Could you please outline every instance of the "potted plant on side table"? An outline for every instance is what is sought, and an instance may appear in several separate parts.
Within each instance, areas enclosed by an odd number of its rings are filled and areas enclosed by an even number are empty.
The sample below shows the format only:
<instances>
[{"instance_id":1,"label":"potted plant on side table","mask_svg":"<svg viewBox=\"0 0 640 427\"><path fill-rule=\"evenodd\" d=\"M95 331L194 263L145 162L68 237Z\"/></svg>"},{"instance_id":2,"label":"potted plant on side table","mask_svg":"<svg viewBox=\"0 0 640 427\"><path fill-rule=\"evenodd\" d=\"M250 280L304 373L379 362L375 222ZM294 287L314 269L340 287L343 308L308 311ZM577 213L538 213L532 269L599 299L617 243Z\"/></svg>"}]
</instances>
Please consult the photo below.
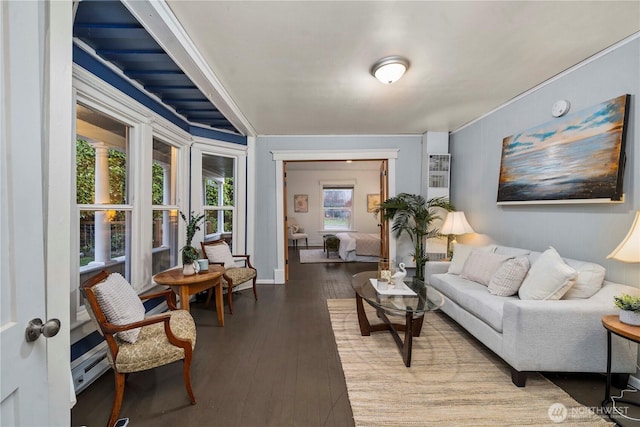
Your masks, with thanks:
<instances>
[{"instance_id":1,"label":"potted plant on side table","mask_svg":"<svg viewBox=\"0 0 640 427\"><path fill-rule=\"evenodd\" d=\"M408 234L414 246L414 251L412 255L416 263L416 270L415 277L424 281L424 266L428 260L425 247L427 239L440 236L438 229L432 227L432 222L440 217L436 208L441 208L447 211L456 210L446 197L438 197L427 200L420 195L401 193L396 196L388 199L378 205L375 213L382 212L383 220L393 220L392 230L397 238L404 233Z\"/></svg>"},{"instance_id":2,"label":"potted plant on side table","mask_svg":"<svg viewBox=\"0 0 640 427\"><path fill-rule=\"evenodd\" d=\"M636 326L640 326L640 296L632 296L627 294L623 294L619 296L614 296L614 302L617 307L621 309L619 316L621 322L627 324Z\"/></svg>"},{"instance_id":3,"label":"potted plant on side table","mask_svg":"<svg viewBox=\"0 0 640 427\"><path fill-rule=\"evenodd\" d=\"M180 215L187 225L186 230L186 242L185 246L181 248L183 267L183 275L192 275L196 273L195 263L196 263L200 256L199 251L191 245L191 243L196 231L200 230L200 224L205 215L203 214L195 216L195 212L191 212L188 220L184 213L180 211Z\"/></svg>"}]
</instances>

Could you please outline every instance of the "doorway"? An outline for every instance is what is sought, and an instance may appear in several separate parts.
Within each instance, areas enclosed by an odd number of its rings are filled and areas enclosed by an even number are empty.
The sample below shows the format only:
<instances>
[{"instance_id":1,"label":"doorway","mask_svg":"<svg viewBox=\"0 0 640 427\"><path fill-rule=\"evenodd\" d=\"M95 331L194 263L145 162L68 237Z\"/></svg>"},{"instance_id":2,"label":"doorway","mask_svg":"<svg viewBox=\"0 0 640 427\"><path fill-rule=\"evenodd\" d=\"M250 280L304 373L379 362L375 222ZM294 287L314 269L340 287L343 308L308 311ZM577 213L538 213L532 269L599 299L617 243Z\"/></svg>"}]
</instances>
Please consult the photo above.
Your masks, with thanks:
<instances>
[{"instance_id":1,"label":"doorway","mask_svg":"<svg viewBox=\"0 0 640 427\"><path fill-rule=\"evenodd\" d=\"M386 175L387 190L389 195L395 194L395 160L397 159L398 149L381 149L379 150L359 150L339 152L315 151L273 151L273 158L276 163L276 196L278 201L277 206L277 232L278 264L275 274L275 283L284 284L287 278L288 245L287 226L287 198L293 197L286 187L286 180L287 164L291 165L295 162L311 161L318 162L344 162L348 160L357 161L372 161L377 162L377 169L384 160L387 166ZM395 248L392 240L390 245L391 236L387 241L387 249L389 256L395 256ZM377 180L376 193L380 193L379 181ZM316 225L320 228L320 222Z\"/></svg>"}]
</instances>

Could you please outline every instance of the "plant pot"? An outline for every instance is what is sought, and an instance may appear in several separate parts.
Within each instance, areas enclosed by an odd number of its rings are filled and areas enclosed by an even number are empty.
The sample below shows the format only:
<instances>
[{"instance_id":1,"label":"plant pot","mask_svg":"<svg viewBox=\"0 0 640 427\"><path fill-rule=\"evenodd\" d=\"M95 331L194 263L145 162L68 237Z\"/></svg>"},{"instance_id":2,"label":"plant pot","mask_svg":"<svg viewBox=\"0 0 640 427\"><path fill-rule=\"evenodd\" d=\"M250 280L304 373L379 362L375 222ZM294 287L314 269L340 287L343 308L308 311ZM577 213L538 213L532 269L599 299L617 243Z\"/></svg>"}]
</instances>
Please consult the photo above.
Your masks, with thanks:
<instances>
[{"instance_id":1,"label":"plant pot","mask_svg":"<svg viewBox=\"0 0 640 427\"><path fill-rule=\"evenodd\" d=\"M183 265L183 275L185 276L194 275L196 272L193 263L186 263L184 264Z\"/></svg>"},{"instance_id":2,"label":"plant pot","mask_svg":"<svg viewBox=\"0 0 640 427\"><path fill-rule=\"evenodd\" d=\"M627 310L621 310L619 316L619 318L621 322L629 325L640 326L640 312L631 311Z\"/></svg>"}]
</instances>

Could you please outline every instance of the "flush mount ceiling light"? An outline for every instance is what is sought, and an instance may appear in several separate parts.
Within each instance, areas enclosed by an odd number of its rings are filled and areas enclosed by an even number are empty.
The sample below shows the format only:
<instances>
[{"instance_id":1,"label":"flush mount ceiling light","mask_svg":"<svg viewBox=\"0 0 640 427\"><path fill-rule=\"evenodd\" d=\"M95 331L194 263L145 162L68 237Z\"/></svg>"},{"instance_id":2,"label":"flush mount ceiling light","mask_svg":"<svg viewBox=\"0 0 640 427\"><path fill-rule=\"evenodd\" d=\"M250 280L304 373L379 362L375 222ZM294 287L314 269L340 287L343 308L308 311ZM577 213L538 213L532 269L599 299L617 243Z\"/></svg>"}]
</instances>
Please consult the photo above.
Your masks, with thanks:
<instances>
[{"instance_id":1,"label":"flush mount ceiling light","mask_svg":"<svg viewBox=\"0 0 640 427\"><path fill-rule=\"evenodd\" d=\"M400 79L409 67L409 61L405 58L398 56L389 56L381 59L374 64L371 69L371 74L381 82L387 84L393 83Z\"/></svg>"}]
</instances>

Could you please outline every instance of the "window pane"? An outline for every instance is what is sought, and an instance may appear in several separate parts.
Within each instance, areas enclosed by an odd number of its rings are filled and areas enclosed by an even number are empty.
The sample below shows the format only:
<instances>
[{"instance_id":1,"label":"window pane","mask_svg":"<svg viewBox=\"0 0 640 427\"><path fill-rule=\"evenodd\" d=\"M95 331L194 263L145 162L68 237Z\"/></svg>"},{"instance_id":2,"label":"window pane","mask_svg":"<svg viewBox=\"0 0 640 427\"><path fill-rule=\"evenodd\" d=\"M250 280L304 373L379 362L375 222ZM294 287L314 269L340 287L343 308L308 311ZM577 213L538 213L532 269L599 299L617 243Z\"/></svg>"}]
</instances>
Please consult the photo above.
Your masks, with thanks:
<instances>
[{"instance_id":1,"label":"window pane","mask_svg":"<svg viewBox=\"0 0 640 427\"><path fill-rule=\"evenodd\" d=\"M127 127L109 117L78 104L77 109L76 166L76 199L78 204L127 204L127 168L128 154Z\"/></svg>"},{"instance_id":2,"label":"window pane","mask_svg":"<svg viewBox=\"0 0 640 427\"><path fill-rule=\"evenodd\" d=\"M153 146L152 183L152 205L175 205L175 199L176 175L172 167L174 165L178 150L170 145L156 139L153 139Z\"/></svg>"},{"instance_id":3,"label":"window pane","mask_svg":"<svg viewBox=\"0 0 640 427\"><path fill-rule=\"evenodd\" d=\"M128 257L130 241L130 212L113 210L105 211L84 211L80 211L79 245L80 249L79 262L82 283L83 274L88 271L95 272L108 265L110 270L119 272L128 278Z\"/></svg>"},{"instance_id":4,"label":"window pane","mask_svg":"<svg viewBox=\"0 0 640 427\"><path fill-rule=\"evenodd\" d=\"M347 229L351 229L352 212L351 211L353 195L353 188L323 188L323 204L324 210L323 225L324 229L330 230Z\"/></svg>"},{"instance_id":5,"label":"window pane","mask_svg":"<svg viewBox=\"0 0 640 427\"><path fill-rule=\"evenodd\" d=\"M178 212L175 210L153 210L153 220L152 224L153 228L152 234L153 238L152 263L152 275L177 265L178 259L177 241L178 221Z\"/></svg>"},{"instance_id":6,"label":"window pane","mask_svg":"<svg viewBox=\"0 0 640 427\"><path fill-rule=\"evenodd\" d=\"M232 241L232 229L234 210L234 159L226 157L209 155L204 154L202 158L202 167L204 191L205 219L205 240L225 239L228 243Z\"/></svg>"}]
</instances>

